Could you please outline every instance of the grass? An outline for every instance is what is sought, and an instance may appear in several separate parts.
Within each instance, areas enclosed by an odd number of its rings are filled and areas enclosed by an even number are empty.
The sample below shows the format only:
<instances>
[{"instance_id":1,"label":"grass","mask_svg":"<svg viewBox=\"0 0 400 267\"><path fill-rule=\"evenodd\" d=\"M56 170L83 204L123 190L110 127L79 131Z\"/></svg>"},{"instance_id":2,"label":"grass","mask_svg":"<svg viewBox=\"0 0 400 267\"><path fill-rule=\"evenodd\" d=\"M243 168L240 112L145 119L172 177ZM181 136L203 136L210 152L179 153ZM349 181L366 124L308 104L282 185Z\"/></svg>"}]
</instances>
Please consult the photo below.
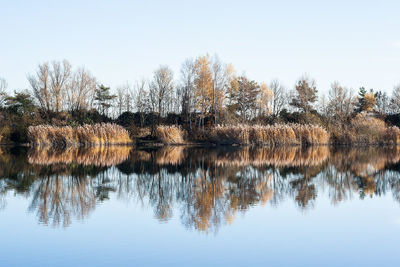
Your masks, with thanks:
<instances>
[{"instance_id":1,"label":"grass","mask_svg":"<svg viewBox=\"0 0 400 267\"><path fill-rule=\"evenodd\" d=\"M127 131L121 126L109 123L100 123L102 124L86 125L75 127L66 126L60 127L46 125L30 126L27 133L28 139L31 145L39 147L47 146L56 147L68 147L91 146L111 145L128 144L132 142Z\"/></svg>"},{"instance_id":2,"label":"grass","mask_svg":"<svg viewBox=\"0 0 400 267\"><path fill-rule=\"evenodd\" d=\"M329 144L329 135L326 130L319 126L313 125L288 124L284 125L280 124L275 125L269 125L263 126L259 125L251 126L246 125L232 126L216 126L211 132L211 140L216 143L221 144L259 145L267 146L288 145L314 145Z\"/></svg>"}]
</instances>

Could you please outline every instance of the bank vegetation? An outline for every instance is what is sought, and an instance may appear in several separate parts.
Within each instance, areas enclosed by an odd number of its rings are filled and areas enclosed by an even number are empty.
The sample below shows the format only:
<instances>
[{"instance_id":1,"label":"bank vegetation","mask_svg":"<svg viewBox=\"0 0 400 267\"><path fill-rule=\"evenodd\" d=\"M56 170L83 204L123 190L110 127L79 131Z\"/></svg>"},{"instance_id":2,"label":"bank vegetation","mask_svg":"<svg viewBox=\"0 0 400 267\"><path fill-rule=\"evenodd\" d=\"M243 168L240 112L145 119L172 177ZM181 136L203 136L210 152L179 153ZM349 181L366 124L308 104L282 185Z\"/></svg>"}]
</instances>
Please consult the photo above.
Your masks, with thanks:
<instances>
[{"instance_id":1,"label":"bank vegetation","mask_svg":"<svg viewBox=\"0 0 400 267\"><path fill-rule=\"evenodd\" d=\"M277 80L266 82L253 80L244 74L238 74L232 64L223 63L217 56L203 55L183 62L178 78L168 65L160 65L154 72L152 77L112 88L103 84L84 67L73 68L67 60L40 63L34 73L28 75L26 90L12 92L5 79L0 78L0 143L30 143L35 146L54 146L59 147L122 144L134 142L141 143L183 144L192 143L208 143L222 145L254 145L267 146L290 145L320 145L324 144L345 145L398 145L400 141L400 86L394 86L391 93L374 88L365 89L364 85L355 90L333 81L330 88L320 88L328 94L320 94L315 80L303 74L290 89Z\"/></svg>"}]
</instances>

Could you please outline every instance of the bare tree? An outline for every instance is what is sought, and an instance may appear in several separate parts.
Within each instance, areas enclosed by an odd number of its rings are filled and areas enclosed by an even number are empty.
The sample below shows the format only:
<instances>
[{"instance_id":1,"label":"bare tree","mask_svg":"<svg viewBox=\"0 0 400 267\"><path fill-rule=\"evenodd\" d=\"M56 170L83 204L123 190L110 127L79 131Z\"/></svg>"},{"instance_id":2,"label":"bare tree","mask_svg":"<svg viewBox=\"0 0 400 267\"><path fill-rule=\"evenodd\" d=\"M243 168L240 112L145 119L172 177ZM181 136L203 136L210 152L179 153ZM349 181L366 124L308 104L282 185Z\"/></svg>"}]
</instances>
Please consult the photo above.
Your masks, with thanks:
<instances>
[{"instance_id":1,"label":"bare tree","mask_svg":"<svg viewBox=\"0 0 400 267\"><path fill-rule=\"evenodd\" d=\"M173 82L173 73L171 69L167 66L160 66L154 73L153 80L151 84L151 89L150 91L152 99L155 101L158 114L159 118L163 117L169 111L168 108L170 107L172 94L174 89Z\"/></svg>"},{"instance_id":2,"label":"bare tree","mask_svg":"<svg viewBox=\"0 0 400 267\"><path fill-rule=\"evenodd\" d=\"M67 106L68 110L72 111L77 110L86 110L90 109L93 105L94 96L96 91L96 78L88 71L83 67L76 70L78 71L73 72L71 81L67 88Z\"/></svg>"},{"instance_id":3,"label":"bare tree","mask_svg":"<svg viewBox=\"0 0 400 267\"><path fill-rule=\"evenodd\" d=\"M149 93L146 89L146 82L143 78L141 81L136 83L136 94L135 101L136 109L140 116L140 126L142 127L144 126L145 118L146 114L152 111L152 107L150 99Z\"/></svg>"},{"instance_id":4,"label":"bare tree","mask_svg":"<svg viewBox=\"0 0 400 267\"><path fill-rule=\"evenodd\" d=\"M222 109L226 89L229 83L229 68L227 68L227 65L222 63L216 55L212 61L211 72L212 70L212 79L213 85L212 83L211 102L211 109L210 111L214 118L214 124L217 124L217 119Z\"/></svg>"},{"instance_id":5,"label":"bare tree","mask_svg":"<svg viewBox=\"0 0 400 267\"><path fill-rule=\"evenodd\" d=\"M191 59L186 59L181 68L181 83L177 90L178 96L180 100L180 111L183 116L185 121L189 121L190 127L192 127L191 119L191 115L194 109L194 94L195 86L194 81L196 73L195 72L195 62Z\"/></svg>"},{"instance_id":6,"label":"bare tree","mask_svg":"<svg viewBox=\"0 0 400 267\"><path fill-rule=\"evenodd\" d=\"M38 68L39 68L35 75L28 75L28 80L31 86L34 95L36 99L39 103L42 108L48 112L53 111L58 112L62 110L67 94L67 87L69 84L71 76L71 64L65 60L61 62L55 60L50 64L46 62L42 64L39 64Z\"/></svg>"},{"instance_id":7,"label":"bare tree","mask_svg":"<svg viewBox=\"0 0 400 267\"><path fill-rule=\"evenodd\" d=\"M394 113L400 113L400 85L398 85L393 89L392 96L390 102L391 111Z\"/></svg>"},{"instance_id":8,"label":"bare tree","mask_svg":"<svg viewBox=\"0 0 400 267\"><path fill-rule=\"evenodd\" d=\"M123 87L119 87L117 88L116 101L116 105L118 113L118 117L119 116L124 112L125 108L125 89Z\"/></svg>"},{"instance_id":9,"label":"bare tree","mask_svg":"<svg viewBox=\"0 0 400 267\"><path fill-rule=\"evenodd\" d=\"M328 113L327 115L332 117L340 121L343 121L350 116L354 109L354 99L352 92L346 88L341 86L338 82L333 82L329 94L328 102L327 107Z\"/></svg>"},{"instance_id":10,"label":"bare tree","mask_svg":"<svg viewBox=\"0 0 400 267\"><path fill-rule=\"evenodd\" d=\"M50 86L50 81L49 72L50 72L48 63L42 63L44 64L39 64L38 68L39 68L35 75L28 75L28 80L32 89L34 95L39 104L42 109L48 112L52 110L51 91Z\"/></svg>"},{"instance_id":11,"label":"bare tree","mask_svg":"<svg viewBox=\"0 0 400 267\"><path fill-rule=\"evenodd\" d=\"M8 85L5 79L1 77L0 78L0 107L3 107L5 101L6 95L6 90L8 86Z\"/></svg>"},{"instance_id":12,"label":"bare tree","mask_svg":"<svg viewBox=\"0 0 400 267\"><path fill-rule=\"evenodd\" d=\"M68 84L71 74L71 64L67 60L63 60L63 62L55 61L51 62L51 69L49 73L50 77L51 84L50 91L52 95L54 106L54 112L58 112L62 110L64 100L65 100L67 84Z\"/></svg>"},{"instance_id":13,"label":"bare tree","mask_svg":"<svg viewBox=\"0 0 400 267\"><path fill-rule=\"evenodd\" d=\"M287 103L288 96L286 90L280 83L277 79L276 79L271 82L269 87L272 92L273 97L272 104L272 114L276 117L277 117Z\"/></svg>"},{"instance_id":14,"label":"bare tree","mask_svg":"<svg viewBox=\"0 0 400 267\"><path fill-rule=\"evenodd\" d=\"M376 111L380 113L380 114L384 114L388 113L390 104L390 101L388 96L386 92L378 91L374 94L376 101Z\"/></svg>"}]
</instances>

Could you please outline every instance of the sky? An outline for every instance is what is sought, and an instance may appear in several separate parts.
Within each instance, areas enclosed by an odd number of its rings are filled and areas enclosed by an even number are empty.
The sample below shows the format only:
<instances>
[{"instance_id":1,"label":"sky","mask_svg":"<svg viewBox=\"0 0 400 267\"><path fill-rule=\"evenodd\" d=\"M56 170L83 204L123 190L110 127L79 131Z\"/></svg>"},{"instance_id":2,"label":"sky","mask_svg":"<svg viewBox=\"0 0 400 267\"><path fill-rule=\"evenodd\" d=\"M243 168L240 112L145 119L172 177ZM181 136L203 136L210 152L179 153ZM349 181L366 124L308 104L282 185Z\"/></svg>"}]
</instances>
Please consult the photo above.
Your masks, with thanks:
<instances>
[{"instance_id":1,"label":"sky","mask_svg":"<svg viewBox=\"0 0 400 267\"><path fill-rule=\"evenodd\" d=\"M327 93L332 82L339 81L342 85L357 90L361 86L389 92L400 82L400 1L340 1L266 1L207 1L101 1L39 1L0 0L0 76L7 80L9 91L30 88L26 76L36 71L38 64L47 61L67 59L74 67L86 67L100 82L113 88L145 78L150 78L154 70L161 64L170 65L178 81L180 68L183 60L206 54L217 55L224 62L233 64L237 72L257 81L269 82L273 79L278 79L289 89L293 89L296 82L304 73L316 80L318 91Z\"/></svg>"}]
</instances>

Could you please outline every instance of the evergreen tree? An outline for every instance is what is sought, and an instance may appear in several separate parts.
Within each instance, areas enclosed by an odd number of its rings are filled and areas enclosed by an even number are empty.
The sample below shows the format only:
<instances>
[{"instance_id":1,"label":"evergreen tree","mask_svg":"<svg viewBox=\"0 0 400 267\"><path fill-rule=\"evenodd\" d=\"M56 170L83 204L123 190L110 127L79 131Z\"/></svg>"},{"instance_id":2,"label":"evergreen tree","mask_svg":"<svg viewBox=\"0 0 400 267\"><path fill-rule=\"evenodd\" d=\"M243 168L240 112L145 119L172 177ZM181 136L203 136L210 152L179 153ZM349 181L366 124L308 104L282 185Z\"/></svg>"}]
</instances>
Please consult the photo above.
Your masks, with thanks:
<instances>
[{"instance_id":1,"label":"evergreen tree","mask_svg":"<svg viewBox=\"0 0 400 267\"><path fill-rule=\"evenodd\" d=\"M307 77L302 77L298 82L295 88L296 92L295 96L291 99L290 105L297 108L301 110L306 114L306 118L308 118L308 114L313 110L313 104L316 102L317 98L317 92L318 92L316 88L315 81L313 80L308 79Z\"/></svg>"},{"instance_id":2,"label":"evergreen tree","mask_svg":"<svg viewBox=\"0 0 400 267\"><path fill-rule=\"evenodd\" d=\"M96 89L95 97L94 99L99 107L102 115L106 115L107 112L110 107L112 106L111 102L115 97L116 99L116 95L111 95L110 92L110 87L107 87L102 84Z\"/></svg>"}]
</instances>

